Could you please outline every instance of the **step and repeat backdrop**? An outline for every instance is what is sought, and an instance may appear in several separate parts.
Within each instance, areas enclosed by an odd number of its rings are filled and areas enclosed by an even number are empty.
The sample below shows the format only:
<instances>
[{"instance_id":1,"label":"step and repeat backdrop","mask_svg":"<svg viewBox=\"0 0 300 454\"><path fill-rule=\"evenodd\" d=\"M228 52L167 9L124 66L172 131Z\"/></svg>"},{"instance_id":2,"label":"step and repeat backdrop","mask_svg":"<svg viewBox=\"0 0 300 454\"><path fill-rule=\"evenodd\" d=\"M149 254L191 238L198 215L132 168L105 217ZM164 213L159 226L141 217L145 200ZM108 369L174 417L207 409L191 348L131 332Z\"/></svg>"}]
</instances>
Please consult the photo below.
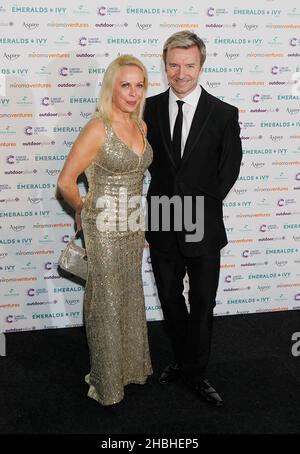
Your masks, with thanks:
<instances>
[{"instance_id":1,"label":"step and repeat backdrop","mask_svg":"<svg viewBox=\"0 0 300 454\"><path fill-rule=\"evenodd\" d=\"M151 0L150 4L146 1L87 0L82 2L40 1L0 1L0 245L0 329L7 332L77 326L82 324L82 304L84 288L81 283L61 276L57 270L58 257L74 233L73 213L65 207L56 193L57 178L73 142L94 111L104 71L109 63L120 54L131 53L141 59L148 69L150 81L149 94L156 94L167 88L161 57L163 43L173 32L188 29L200 34L207 46L207 58L200 83L213 95L239 108L244 157L239 179L224 203L224 214L229 243L222 251L222 265L215 314L220 315L300 309L300 210L299 205L300 167L300 6L296 0L210 1ZM147 320L160 320L162 316L147 248L145 244L143 273ZM79 184L81 193L85 195L86 189L83 179ZM145 193L151 177L145 174Z\"/></svg>"}]
</instances>

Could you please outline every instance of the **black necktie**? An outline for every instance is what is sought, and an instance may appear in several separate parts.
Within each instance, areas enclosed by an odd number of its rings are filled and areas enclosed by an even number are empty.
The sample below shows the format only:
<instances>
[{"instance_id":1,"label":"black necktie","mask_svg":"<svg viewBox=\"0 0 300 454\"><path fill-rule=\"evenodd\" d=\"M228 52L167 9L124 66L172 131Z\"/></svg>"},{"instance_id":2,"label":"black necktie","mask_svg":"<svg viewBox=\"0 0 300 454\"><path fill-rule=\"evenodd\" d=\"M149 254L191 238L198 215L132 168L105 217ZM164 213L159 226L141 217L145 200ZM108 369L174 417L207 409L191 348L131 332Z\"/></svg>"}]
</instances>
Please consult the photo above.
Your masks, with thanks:
<instances>
[{"instance_id":1,"label":"black necktie","mask_svg":"<svg viewBox=\"0 0 300 454\"><path fill-rule=\"evenodd\" d=\"M175 121L173 133L173 139L172 143L173 145L173 149L176 166L178 167L180 166L181 156L181 142L182 134L183 114L182 107L184 103L183 101L177 100L178 110L177 116Z\"/></svg>"}]
</instances>

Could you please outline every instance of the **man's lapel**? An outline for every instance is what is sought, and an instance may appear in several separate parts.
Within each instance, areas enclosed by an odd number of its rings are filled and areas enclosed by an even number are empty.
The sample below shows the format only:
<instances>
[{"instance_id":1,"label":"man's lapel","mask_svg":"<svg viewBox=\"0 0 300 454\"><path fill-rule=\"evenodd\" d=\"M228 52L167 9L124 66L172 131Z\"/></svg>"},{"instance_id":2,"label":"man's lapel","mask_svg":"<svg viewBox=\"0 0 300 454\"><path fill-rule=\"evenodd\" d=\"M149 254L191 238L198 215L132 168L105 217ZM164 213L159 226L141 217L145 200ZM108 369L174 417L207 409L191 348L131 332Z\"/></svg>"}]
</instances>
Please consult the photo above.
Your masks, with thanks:
<instances>
[{"instance_id":1,"label":"man's lapel","mask_svg":"<svg viewBox=\"0 0 300 454\"><path fill-rule=\"evenodd\" d=\"M208 93L202 88L202 90L200 98L198 102L189 133L186 143L183 155L181 161L181 167L184 165L199 141L202 134L205 128L208 123L210 116L213 110L213 105L210 101Z\"/></svg>"},{"instance_id":2,"label":"man's lapel","mask_svg":"<svg viewBox=\"0 0 300 454\"><path fill-rule=\"evenodd\" d=\"M159 126L161 131L161 135L165 149L174 167L176 168L172 147L170 128L169 115L169 89L163 93L159 107L158 112L158 118Z\"/></svg>"}]
</instances>

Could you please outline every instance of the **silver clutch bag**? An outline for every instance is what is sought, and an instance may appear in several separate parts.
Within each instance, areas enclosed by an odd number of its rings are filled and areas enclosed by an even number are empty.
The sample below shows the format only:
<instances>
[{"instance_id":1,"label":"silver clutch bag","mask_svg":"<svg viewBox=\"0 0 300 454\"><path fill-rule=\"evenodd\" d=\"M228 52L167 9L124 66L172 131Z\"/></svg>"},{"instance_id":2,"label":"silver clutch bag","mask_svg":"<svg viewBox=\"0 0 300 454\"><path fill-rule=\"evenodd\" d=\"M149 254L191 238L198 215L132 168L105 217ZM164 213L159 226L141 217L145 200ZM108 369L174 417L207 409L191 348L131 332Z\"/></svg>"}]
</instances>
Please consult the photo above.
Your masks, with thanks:
<instances>
[{"instance_id":1,"label":"silver clutch bag","mask_svg":"<svg viewBox=\"0 0 300 454\"><path fill-rule=\"evenodd\" d=\"M76 244L74 238L67 244L66 248L62 252L60 256L58 261L58 265L64 270L86 281L87 275L87 263L86 250L82 247Z\"/></svg>"}]
</instances>

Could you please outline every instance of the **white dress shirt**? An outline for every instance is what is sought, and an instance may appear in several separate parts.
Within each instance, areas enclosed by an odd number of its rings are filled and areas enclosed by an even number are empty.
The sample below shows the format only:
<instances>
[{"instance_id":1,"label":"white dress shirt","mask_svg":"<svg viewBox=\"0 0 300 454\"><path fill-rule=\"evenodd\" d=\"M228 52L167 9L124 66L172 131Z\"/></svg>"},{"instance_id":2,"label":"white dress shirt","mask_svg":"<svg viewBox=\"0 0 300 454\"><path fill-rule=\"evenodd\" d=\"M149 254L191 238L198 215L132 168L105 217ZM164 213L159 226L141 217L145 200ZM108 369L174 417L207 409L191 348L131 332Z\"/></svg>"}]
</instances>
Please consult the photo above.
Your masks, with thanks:
<instances>
[{"instance_id":1,"label":"white dress shirt","mask_svg":"<svg viewBox=\"0 0 300 454\"><path fill-rule=\"evenodd\" d=\"M193 92L192 92L183 99L178 98L170 87L169 94L169 116L170 126L171 138L173 138L173 132L174 126L178 111L178 106L176 102L178 100L184 101L183 108L183 120L182 133L181 154L182 157L183 153L192 122L195 112L202 90L200 85L197 85Z\"/></svg>"}]
</instances>

